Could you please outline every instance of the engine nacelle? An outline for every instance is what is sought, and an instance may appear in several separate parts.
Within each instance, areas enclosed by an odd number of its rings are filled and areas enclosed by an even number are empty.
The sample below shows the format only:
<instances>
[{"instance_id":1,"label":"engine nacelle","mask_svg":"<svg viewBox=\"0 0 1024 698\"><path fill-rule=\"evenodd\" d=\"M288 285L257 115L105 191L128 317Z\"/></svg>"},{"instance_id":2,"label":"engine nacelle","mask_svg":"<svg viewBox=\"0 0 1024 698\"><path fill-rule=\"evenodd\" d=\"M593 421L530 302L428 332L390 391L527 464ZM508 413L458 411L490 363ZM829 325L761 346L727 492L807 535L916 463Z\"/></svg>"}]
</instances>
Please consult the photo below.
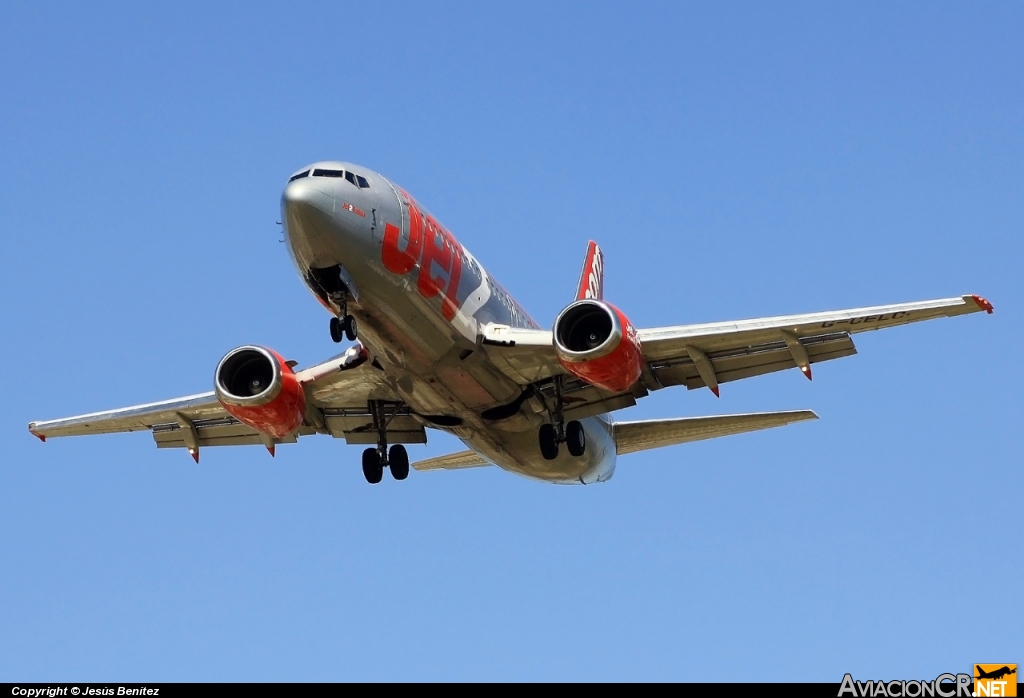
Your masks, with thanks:
<instances>
[{"instance_id":1,"label":"engine nacelle","mask_svg":"<svg viewBox=\"0 0 1024 698\"><path fill-rule=\"evenodd\" d=\"M641 375L643 366L643 352L635 329L623 313L609 303L594 299L576 301L564 309L555 320L553 334L556 353L565 369L582 380L609 391L622 392L633 386Z\"/></svg>"},{"instance_id":2,"label":"engine nacelle","mask_svg":"<svg viewBox=\"0 0 1024 698\"><path fill-rule=\"evenodd\" d=\"M243 346L229 352L218 364L215 374L215 393L225 410L241 422L266 435L275 438L283 438L295 431L301 424L305 415L305 396L303 388L292 369L281 356L270 350L259 346Z\"/></svg>"}]
</instances>

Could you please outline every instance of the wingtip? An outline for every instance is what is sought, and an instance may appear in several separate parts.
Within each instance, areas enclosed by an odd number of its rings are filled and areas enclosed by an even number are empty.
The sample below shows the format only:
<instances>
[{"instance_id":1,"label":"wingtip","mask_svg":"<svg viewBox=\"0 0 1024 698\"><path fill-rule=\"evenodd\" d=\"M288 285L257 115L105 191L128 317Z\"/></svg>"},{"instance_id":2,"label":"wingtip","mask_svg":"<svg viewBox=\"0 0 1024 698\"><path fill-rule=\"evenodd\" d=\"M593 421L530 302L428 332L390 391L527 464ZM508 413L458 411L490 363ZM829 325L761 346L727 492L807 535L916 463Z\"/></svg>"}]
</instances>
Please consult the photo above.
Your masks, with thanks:
<instances>
[{"instance_id":1,"label":"wingtip","mask_svg":"<svg viewBox=\"0 0 1024 698\"><path fill-rule=\"evenodd\" d=\"M710 389L716 397L716 398L720 398L720 388L717 386L713 387L710 388Z\"/></svg>"},{"instance_id":2,"label":"wingtip","mask_svg":"<svg viewBox=\"0 0 1024 698\"><path fill-rule=\"evenodd\" d=\"M46 442L46 436L37 432L30 426L29 430L31 434L37 438L44 443Z\"/></svg>"},{"instance_id":3,"label":"wingtip","mask_svg":"<svg viewBox=\"0 0 1024 698\"><path fill-rule=\"evenodd\" d=\"M812 380L812 374L810 366L801 366L800 369L805 376L808 380Z\"/></svg>"},{"instance_id":4,"label":"wingtip","mask_svg":"<svg viewBox=\"0 0 1024 698\"><path fill-rule=\"evenodd\" d=\"M994 310L994 306L986 299L974 293L971 297L981 310L985 310L989 314L993 314Z\"/></svg>"},{"instance_id":5,"label":"wingtip","mask_svg":"<svg viewBox=\"0 0 1024 698\"><path fill-rule=\"evenodd\" d=\"M266 447L269 453L272 458L276 457L276 452L274 444Z\"/></svg>"},{"instance_id":6,"label":"wingtip","mask_svg":"<svg viewBox=\"0 0 1024 698\"><path fill-rule=\"evenodd\" d=\"M188 450L194 461L198 464L200 459L199 449L195 449L189 448Z\"/></svg>"}]
</instances>

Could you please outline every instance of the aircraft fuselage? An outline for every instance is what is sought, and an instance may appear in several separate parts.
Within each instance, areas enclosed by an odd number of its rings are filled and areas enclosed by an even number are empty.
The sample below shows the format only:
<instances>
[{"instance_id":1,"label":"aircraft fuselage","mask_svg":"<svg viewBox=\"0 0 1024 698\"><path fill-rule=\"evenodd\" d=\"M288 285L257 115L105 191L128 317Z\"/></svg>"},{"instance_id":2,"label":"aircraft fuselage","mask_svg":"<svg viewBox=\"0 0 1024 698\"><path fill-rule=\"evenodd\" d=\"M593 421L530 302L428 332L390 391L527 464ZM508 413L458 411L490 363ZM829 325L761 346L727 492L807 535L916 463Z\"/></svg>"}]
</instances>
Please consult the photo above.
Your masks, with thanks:
<instances>
[{"instance_id":1,"label":"aircraft fuselage","mask_svg":"<svg viewBox=\"0 0 1024 698\"><path fill-rule=\"evenodd\" d=\"M492 323L539 330L539 326L443 225L401 188L378 174L351 163L318 162L293 175L282 196L283 222L288 247L302 279L321 303L335 317L346 313L356 318L359 340L379 367L383 378L411 409L434 426L457 436L470 448L507 470L529 477L557 483L589 483L607 480L614 472L616 447L605 415L582 419L587 445L583 456L573 457L563 449L555 460L542 459L536 431L548 418L539 401L529 398L512 417L488 421L482 416L487 410L516 401L524 389L491 364L479 344L480 326Z\"/></svg>"}]
</instances>

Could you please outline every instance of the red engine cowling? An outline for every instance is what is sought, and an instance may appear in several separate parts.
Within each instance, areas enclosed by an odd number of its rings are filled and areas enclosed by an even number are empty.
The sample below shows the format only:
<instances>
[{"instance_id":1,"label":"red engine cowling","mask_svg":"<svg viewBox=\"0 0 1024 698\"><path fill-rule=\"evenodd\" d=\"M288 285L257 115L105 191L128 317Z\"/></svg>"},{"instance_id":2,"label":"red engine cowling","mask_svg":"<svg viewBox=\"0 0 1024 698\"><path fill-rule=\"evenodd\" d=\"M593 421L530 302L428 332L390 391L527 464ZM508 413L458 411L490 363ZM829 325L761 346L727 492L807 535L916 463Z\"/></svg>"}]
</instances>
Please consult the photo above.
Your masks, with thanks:
<instances>
[{"instance_id":1,"label":"red engine cowling","mask_svg":"<svg viewBox=\"0 0 1024 698\"><path fill-rule=\"evenodd\" d=\"M623 313L613 306L601 300L588 299L575 302L564 309L554 321L554 344L558 358L567 371L584 381L609 391L622 392L633 386L641 375L643 364L643 352L635 329Z\"/></svg>"},{"instance_id":2,"label":"red engine cowling","mask_svg":"<svg viewBox=\"0 0 1024 698\"><path fill-rule=\"evenodd\" d=\"M281 356L270 350L259 346L243 346L228 353L218 364L215 375L215 394L227 412L243 423L268 436L275 438L283 438L295 431L301 424L305 415L305 396L303 388L292 369Z\"/></svg>"}]
</instances>

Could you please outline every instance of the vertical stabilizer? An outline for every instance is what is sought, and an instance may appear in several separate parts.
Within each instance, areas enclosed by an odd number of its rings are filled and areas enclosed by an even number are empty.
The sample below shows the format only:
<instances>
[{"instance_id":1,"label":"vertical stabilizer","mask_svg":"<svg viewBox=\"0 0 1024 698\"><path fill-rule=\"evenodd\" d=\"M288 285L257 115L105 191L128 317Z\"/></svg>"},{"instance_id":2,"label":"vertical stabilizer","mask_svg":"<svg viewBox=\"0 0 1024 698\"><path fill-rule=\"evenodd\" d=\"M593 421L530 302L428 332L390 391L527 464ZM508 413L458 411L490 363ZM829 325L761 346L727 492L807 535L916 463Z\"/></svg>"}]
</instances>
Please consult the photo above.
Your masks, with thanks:
<instances>
[{"instance_id":1,"label":"vertical stabilizer","mask_svg":"<svg viewBox=\"0 0 1024 698\"><path fill-rule=\"evenodd\" d=\"M586 299L603 299L603 254L597 243L591 240L589 243L587 253L579 281L575 299L579 300Z\"/></svg>"}]
</instances>

